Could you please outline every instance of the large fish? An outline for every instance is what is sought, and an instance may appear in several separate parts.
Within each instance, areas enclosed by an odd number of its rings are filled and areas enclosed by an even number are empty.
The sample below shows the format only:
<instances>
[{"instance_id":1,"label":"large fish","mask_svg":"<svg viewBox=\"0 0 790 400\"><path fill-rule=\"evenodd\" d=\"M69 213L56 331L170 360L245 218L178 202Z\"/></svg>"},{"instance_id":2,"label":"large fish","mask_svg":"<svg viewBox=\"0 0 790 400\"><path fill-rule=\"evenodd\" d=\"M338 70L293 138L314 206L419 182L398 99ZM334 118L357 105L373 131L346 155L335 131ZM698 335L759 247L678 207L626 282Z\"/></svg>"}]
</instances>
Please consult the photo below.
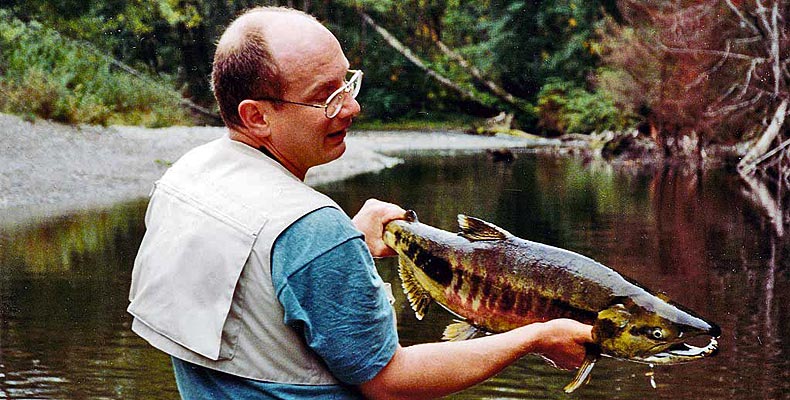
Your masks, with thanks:
<instances>
[{"instance_id":1,"label":"large fish","mask_svg":"<svg viewBox=\"0 0 790 400\"><path fill-rule=\"evenodd\" d=\"M600 355L648 364L679 364L712 355L717 352L720 328L629 281L615 271L589 258L570 251L521 239L490 223L463 215L457 216L461 233L455 234L420 223L413 211L408 211L405 220L397 220L386 224L383 241L399 254L399 272L406 295L418 319L422 319L429 304L434 300L462 320L447 327L444 336L445 340L465 340L481 331L493 333L503 332L532 323L558 318L570 318L593 326L592 335L595 343L588 347L585 359L574 378L564 389L570 393L587 382L592 368ZM685 343L688 339L702 335L710 337L710 344L700 347Z\"/></svg>"}]
</instances>

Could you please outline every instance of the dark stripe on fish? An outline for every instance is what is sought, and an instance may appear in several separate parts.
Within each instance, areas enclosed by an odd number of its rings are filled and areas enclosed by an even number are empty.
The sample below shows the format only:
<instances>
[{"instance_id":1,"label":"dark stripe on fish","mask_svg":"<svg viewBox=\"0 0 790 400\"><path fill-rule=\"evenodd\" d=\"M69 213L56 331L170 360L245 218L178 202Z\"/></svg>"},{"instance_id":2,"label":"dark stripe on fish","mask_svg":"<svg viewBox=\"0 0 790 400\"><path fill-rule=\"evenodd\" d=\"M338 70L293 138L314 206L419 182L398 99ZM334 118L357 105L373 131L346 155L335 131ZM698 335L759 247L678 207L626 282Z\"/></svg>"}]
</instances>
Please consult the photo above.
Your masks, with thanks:
<instances>
[{"instance_id":1,"label":"dark stripe on fish","mask_svg":"<svg viewBox=\"0 0 790 400\"><path fill-rule=\"evenodd\" d=\"M480 276L472 273L469 277L469 299L472 300L476 299L479 293L481 288L481 284L483 280Z\"/></svg>"},{"instance_id":2,"label":"dark stripe on fish","mask_svg":"<svg viewBox=\"0 0 790 400\"><path fill-rule=\"evenodd\" d=\"M462 270L458 269L457 268L454 272L454 278L452 286L452 290L456 293L460 294L462 291L464 280L464 274Z\"/></svg>"},{"instance_id":3,"label":"dark stripe on fish","mask_svg":"<svg viewBox=\"0 0 790 400\"><path fill-rule=\"evenodd\" d=\"M428 277L443 286L449 286L452 280L453 272L450 263L446 260L442 258L434 256L423 250L417 243L410 243L407 250L407 253L417 267L421 269Z\"/></svg>"},{"instance_id":4,"label":"dark stripe on fish","mask_svg":"<svg viewBox=\"0 0 790 400\"><path fill-rule=\"evenodd\" d=\"M507 312L514 308L516 298L516 294L512 290L510 287L504 287L498 302L499 308L502 312Z\"/></svg>"}]
</instances>

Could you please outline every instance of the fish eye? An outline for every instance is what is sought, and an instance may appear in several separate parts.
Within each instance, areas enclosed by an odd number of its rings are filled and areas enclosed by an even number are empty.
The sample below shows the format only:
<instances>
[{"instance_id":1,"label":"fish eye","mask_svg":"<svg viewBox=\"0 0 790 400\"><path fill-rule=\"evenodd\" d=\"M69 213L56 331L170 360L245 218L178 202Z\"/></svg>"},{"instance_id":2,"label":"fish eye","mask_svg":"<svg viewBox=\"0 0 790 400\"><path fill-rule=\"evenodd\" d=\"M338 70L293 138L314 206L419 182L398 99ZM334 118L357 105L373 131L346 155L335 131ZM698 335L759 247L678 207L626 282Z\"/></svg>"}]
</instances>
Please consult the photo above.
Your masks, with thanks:
<instances>
[{"instance_id":1,"label":"fish eye","mask_svg":"<svg viewBox=\"0 0 790 400\"><path fill-rule=\"evenodd\" d=\"M663 331L661 328L655 327L657 328L653 328L650 332L650 336L655 339L663 339L665 336Z\"/></svg>"}]
</instances>

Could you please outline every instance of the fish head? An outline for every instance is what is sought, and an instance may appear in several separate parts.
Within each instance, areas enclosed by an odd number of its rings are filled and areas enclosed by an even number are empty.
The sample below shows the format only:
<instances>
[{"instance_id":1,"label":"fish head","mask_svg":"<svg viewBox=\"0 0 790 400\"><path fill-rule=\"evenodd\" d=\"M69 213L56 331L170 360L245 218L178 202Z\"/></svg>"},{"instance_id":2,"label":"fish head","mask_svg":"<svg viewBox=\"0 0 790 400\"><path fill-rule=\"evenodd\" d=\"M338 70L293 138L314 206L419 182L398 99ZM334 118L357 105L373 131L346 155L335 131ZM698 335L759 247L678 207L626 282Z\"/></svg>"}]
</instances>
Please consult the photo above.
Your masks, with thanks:
<instances>
[{"instance_id":1,"label":"fish head","mask_svg":"<svg viewBox=\"0 0 790 400\"><path fill-rule=\"evenodd\" d=\"M418 224L417 214L412 210L407 210L403 219L394 220L385 225L383 236L383 241L391 248L400 252L411 243L418 240L419 236L415 231L421 224Z\"/></svg>"},{"instance_id":2,"label":"fish head","mask_svg":"<svg viewBox=\"0 0 790 400\"><path fill-rule=\"evenodd\" d=\"M622 299L609 307L599 312L593 328L593 338L600 347L602 354L616 358L651 364L677 364L691 361L713 355L718 351L717 338L722 334L719 327L655 296L647 295ZM699 347L687 342L691 340L698 341L702 337L710 338L708 344Z\"/></svg>"}]
</instances>

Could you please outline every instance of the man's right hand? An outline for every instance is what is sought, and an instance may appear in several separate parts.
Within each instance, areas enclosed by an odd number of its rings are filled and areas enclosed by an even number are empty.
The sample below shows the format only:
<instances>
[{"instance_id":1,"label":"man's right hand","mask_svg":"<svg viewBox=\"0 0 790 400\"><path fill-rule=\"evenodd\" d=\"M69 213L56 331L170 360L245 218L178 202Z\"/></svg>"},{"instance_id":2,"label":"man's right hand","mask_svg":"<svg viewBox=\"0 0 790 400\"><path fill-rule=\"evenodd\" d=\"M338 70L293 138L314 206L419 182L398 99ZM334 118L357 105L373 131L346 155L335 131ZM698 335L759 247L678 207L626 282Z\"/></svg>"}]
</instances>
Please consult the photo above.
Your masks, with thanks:
<instances>
[{"instance_id":1,"label":"man's right hand","mask_svg":"<svg viewBox=\"0 0 790 400\"><path fill-rule=\"evenodd\" d=\"M558 368L566 370L577 369L585 358L585 344L593 342L592 333L592 326L570 319L556 319L541 323L534 323L518 329L531 329L531 335L538 336L533 344L534 348L530 352L542 355Z\"/></svg>"}]
</instances>

